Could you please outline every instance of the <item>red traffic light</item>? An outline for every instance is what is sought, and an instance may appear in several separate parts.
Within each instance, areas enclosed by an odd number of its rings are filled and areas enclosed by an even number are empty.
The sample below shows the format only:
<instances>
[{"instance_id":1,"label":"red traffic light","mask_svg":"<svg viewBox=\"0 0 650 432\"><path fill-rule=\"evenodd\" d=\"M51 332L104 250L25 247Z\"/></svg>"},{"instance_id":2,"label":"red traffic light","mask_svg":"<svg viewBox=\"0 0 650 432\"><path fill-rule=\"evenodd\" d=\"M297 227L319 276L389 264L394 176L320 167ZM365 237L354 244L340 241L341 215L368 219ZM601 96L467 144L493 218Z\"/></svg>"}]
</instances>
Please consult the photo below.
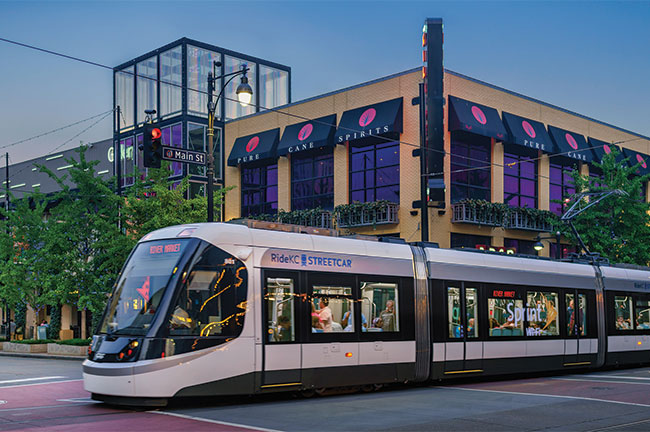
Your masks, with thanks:
<instances>
[{"instance_id":1,"label":"red traffic light","mask_svg":"<svg viewBox=\"0 0 650 432\"><path fill-rule=\"evenodd\" d=\"M154 139L159 139L161 136L161 131L159 128L155 128L151 130L151 138Z\"/></svg>"}]
</instances>

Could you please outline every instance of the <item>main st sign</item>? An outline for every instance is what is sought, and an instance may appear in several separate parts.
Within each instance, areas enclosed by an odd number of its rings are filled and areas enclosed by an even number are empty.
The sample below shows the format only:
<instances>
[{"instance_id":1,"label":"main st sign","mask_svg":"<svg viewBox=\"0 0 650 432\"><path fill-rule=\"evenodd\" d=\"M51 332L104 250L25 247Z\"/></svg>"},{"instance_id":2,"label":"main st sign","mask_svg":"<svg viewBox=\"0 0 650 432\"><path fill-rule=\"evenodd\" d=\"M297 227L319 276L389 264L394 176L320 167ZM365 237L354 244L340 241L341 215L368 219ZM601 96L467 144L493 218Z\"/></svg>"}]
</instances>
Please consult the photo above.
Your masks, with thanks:
<instances>
[{"instance_id":1,"label":"main st sign","mask_svg":"<svg viewBox=\"0 0 650 432\"><path fill-rule=\"evenodd\" d=\"M172 161L202 165L206 165L206 153L166 146L162 146L162 159Z\"/></svg>"}]
</instances>

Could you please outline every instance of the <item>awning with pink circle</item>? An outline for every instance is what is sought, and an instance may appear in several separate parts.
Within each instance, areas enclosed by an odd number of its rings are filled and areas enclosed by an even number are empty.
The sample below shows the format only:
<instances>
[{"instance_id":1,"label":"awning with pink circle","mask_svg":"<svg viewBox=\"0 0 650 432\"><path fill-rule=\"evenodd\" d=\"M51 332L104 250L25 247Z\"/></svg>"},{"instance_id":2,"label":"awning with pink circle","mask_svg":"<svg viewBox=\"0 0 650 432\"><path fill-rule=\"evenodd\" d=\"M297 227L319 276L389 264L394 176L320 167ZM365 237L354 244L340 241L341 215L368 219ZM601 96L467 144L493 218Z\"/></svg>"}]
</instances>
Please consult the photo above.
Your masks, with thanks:
<instances>
[{"instance_id":1,"label":"awning with pink circle","mask_svg":"<svg viewBox=\"0 0 650 432\"><path fill-rule=\"evenodd\" d=\"M399 140L399 136L403 129L402 108L403 98L399 98L390 100L345 111L342 116L334 137L334 143L339 144L355 141L359 144L372 144L391 141L389 140Z\"/></svg>"},{"instance_id":2,"label":"awning with pink circle","mask_svg":"<svg viewBox=\"0 0 650 432\"><path fill-rule=\"evenodd\" d=\"M548 125L548 131L556 146L554 154L558 156L551 157L551 164L555 162L557 158L567 158L587 163L592 161L594 156L592 151L583 135L552 126Z\"/></svg>"},{"instance_id":3,"label":"awning with pink circle","mask_svg":"<svg viewBox=\"0 0 650 432\"><path fill-rule=\"evenodd\" d=\"M641 176L648 174L650 174L650 157L646 154L632 150L624 147L623 152L625 157L628 158L628 163L630 167L637 166L636 173Z\"/></svg>"},{"instance_id":4,"label":"awning with pink circle","mask_svg":"<svg viewBox=\"0 0 650 432\"><path fill-rule=\"evenodd\" d=\"M525 147L534 150L539 150L546 153L551 153L555 152L555 147L544 125L540 122L530 119L518 116L504 111L502 115L504 123L510 135L507 142Z\"/></svg>"},{"instance_id":5,"label":"awning with pink circle","mask_svg":"<svg viewBox=\"0 0 650 432\"><path fill-rule=\"evenodd\" d=\"M228 166L234 166L268 160L277 159L276 152L279 140L279 134L280 128L270 130L237 138L235 141L227 162Z\"/></svg>"},{"instance_id":6,"label":"awning with pink circle","mask_svg":"<svg viewBox=\"0 0 650 432\"><path fill-rule=\"evenodd\" d=\"M290 125L285 128L278 146L277 151L277 156L284 156L288 154L295 154L326 147L331 147L335 146L334 135L336 128L336 114L332 114L327 116Z\"/></svg>"},{"instance_id":7,"label":"awning with pink circle","mask_svg":"<svg viewBox=\"0 0 650 432\"><path fill-rule=\"evenodd\" d=\"M449 99L448 121L449 127L449 131L463 131L487 137L494 138L498 141L506 141L508 134L496 109L449 95Z\"/></svg>"},{"instance_id":8,"label":"awning with pink circle","mask_svg":"<svg viewBox=\"0 0 650 432\"><path fill-rule=\"evenodd\" d=\"M614 144L604 141L590 137L588 137L588 144L594 153L594 157L593 162L602 163L602 160L605 155L611 153L613 149L616 149L619 153L616 159L617 161L622 162L625 157L620 147Z\"/></svg>"}]
</instances>

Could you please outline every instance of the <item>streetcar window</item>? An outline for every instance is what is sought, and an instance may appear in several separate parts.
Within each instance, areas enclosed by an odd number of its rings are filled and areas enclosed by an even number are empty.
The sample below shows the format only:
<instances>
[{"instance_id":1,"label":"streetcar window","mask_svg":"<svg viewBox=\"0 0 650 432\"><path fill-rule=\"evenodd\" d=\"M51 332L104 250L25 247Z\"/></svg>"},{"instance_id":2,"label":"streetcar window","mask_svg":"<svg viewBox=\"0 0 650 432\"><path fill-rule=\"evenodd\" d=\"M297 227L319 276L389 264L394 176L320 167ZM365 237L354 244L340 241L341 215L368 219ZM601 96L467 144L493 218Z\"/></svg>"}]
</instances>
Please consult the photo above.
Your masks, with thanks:
<instances>
[{"instance_id":1,"label":"streetcar window","mask_svg":"<svg viewBox=\"0 0 650 432\"><path fill-rule=\"evenodd\" d=\"M511 336L523 336L524 316L523 300L510 298L488 298L488 312L490 328L489 332L490 336L500 337Z\"/></svg>"},{"instance_id":2,"label":"streetcar window","mask_svg":"<svg viewBox=\"0 0 650 432\"><path fill-rule=\"evenodd\" d=\"M202 253L191 269L184 276L176 304L172 307L168 322L170 336L237 336L243 327L244 317L246 310L247 271L243 263L222 250L210 245Z\"/></svg>"},{"instance_id":3,"label":"streetcar window","mask_svg":"<svg viewBox=\"0 0 650 432\"><path fill-rule=\"evenodd\" d=\"M551 292L537 292L529 291L527 294L527 303L525 313L528 324L526 331L526 336L555 336L559 335L559 316L557 307L558 305L558 294Z\"/></svg>"},{"instance_id":4,"label":"streetcar window","mask_svg":"<svg viewBox=\"0 0 650 432\"><path fill-rule=\"evenodd\" d=\"M636 305L636 328L641 330L645 330L650 329L650 301L644 300L637 300Z\"/></svg>"},{"instance_id":5,"label":"streetcar window","mask_svg":"<svg viewBox=\"0 0 650 432\"><path fill-rule=\"evenodd\" d=\"M478 292L477 288L470 288L466 287L465 290L466 303L467 333L467 338L474 338L478 337Z\"/></svg>"},{"instance_id":6,"label":"streetcar window","mask_svg":"<svg viewBox=\"0 0 650 432\"><path fill-rule=\"evenodd\" d=\"M461 311L460 288L452 287L448 287L447 291L448 309L448 322L449 326L448 333L450 338L463 338L463 333L461 319Z\"/></svg>"},{"instance_id":7,"label":"streetcar window","mask_svg":"<svg viewBox=\"0 0 650 432\"><path fill-rule=\"evenodd\" d=\"M398 289L397 284L393 283L377 282L361 282L361 299L362 321L364 317L370 317L370 322L367 323L368 331L399 332L399 306Z\"/></svg>"},{"instance_id":8,"label":"streetcar window","mask_svg":"<svg viewBox=\"0 0 650 432\"><path fill-rule=\"evenodd\" d=\"M329 333L354 332L354 319L350 319L353 307L352 287L328 286L313 286L313 296L311 302L311 317L312 333ZM344 328L343 323L346 324Z\"/></svg>"},{"instance_id":9,"label":"streetcar window","mask_svg":"<svg viewBox=\"0 0 650 432\"><path fill-rule=\"evenodd\" d=\"M117 283L104 321L99 332L106 333L136 335L146 335L169 281L175 272L179 261L189 242L187 239L146 242L138 244L128 261Z\"/></svg>"},{"instance_id":10,"label":"streetcar window","mask_svg":"<svg viewBox=\"0 0 650 432\"><path fill-rule=\"evenodd\" d=\"M265 297L266 303L268 342L288 342L295 341L295 327L294 304L293 300L295 293L293 279L287 278L267 278L266 283L266 292Z\"/></svg>"},{"instance_id":11,"label":"streetcar window","mask_svg":"<svg viewBox=\"0 0 650 432\"><path fill-rule=\"evenodd\" d=\"M581 336L587 336L586 319L586 307L587 309L586 295L582 294L577 295L579 300L577 310L578 318L576 321L576 308L574 294L566 294L566 304L567 308L566 312L567 322L567 334L570 336L575 336L578 331Z\"/></svg>"},{"instance_id":12,"label":"streetcar window","mask_svg":"<svg viewBox=\"0 0 650 432\"><path fill-rule=\"evenodd\" d=\"M632 316L632 297L628 296L615 296L615 326L616 330L624 331L633 329Z\"/></svg>"}]
</instances>

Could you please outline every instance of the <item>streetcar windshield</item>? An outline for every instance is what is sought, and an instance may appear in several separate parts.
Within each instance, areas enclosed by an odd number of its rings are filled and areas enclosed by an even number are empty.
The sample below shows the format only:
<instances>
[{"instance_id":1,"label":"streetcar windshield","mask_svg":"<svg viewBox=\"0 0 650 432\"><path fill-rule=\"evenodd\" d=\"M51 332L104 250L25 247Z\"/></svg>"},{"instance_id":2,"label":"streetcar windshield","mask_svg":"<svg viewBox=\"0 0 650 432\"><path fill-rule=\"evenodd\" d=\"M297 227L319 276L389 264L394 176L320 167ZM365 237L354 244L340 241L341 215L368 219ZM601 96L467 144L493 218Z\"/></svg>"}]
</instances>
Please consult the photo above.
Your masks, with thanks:
<instances>
[{"instance_id":1,"label":"streetcar windshield","mask_svg":"<svg viewBox=\"0 0 650 432\"><path fill-rule=\"evenodd\" d=\"M117 287L110 302L108 311L100 329L101 333L133 335L146 335L169 281L178 269L178 263L189 243L190 239L176 239L141 243L137 245L117 283Z\"/></svg>"}]
</instances>

